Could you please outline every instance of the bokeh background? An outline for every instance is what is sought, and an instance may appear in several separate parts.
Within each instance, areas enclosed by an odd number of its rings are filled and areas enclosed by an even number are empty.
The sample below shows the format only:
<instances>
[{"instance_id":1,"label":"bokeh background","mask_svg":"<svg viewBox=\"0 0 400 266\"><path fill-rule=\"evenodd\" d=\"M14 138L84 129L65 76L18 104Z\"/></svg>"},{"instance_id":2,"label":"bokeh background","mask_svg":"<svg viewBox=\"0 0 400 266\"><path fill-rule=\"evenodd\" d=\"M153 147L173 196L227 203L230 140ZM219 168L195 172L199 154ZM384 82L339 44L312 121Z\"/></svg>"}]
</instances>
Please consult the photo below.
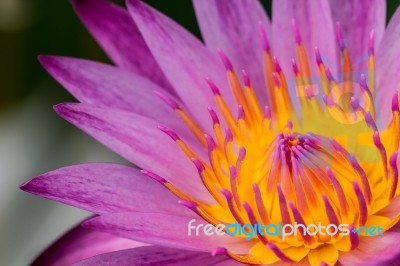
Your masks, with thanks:
<instances>
[{"instance_id":1,"label":"bokeh background","mask_svg":"<svg viewBox=\"0 0 400 266\"><path fill-rule=\"evenodd\" d=\"M89 215L86 212L33 196L19 190L19 185L36 175L63 166L85 162L106 161L123 162L123 160L57 116L52 110L52 104L75 100L43 70L37 60L38 54L51 54L85 58L105 62L110 62L79 21L68 0L0 0L0 214L0 265L27 265L38 253L66 230ZM190 0L148 0L147 2L168 15L201 38ZM400 0L388 0L388 21L398 5ZM270 0L261 1L269 14L271 9ZM122 5L124 1L112 1Z\"/></svg>"}]
</instances>

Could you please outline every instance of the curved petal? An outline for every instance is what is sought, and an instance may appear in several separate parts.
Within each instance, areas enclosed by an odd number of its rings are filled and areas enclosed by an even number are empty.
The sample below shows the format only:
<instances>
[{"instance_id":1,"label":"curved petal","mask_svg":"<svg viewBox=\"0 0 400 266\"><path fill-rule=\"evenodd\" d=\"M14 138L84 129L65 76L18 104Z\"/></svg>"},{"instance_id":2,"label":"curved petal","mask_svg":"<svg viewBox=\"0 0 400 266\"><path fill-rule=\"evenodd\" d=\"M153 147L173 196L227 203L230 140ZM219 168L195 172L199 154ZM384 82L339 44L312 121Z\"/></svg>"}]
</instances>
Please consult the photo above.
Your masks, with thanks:
<instances>
[{"instance_id":1,"label":"curved petal","mask_svg":"<svg viewBox=\"0 0 400 266\"><path fill-rule=\"evenodd\" d=\"M99 106L115 108L133 112L153 119L156 121L162 121L164 125L176 130L182 137L182 133L186 138L193 139L191 134L175 112L157 96L153 91L157 91L173 99L173 97L160 87L151 81L136 74L125 71L116 67L87 60L55 56L40 56L39 59L45 69L62 85L75 97L81 102ZM174 100L179 103L175 98Z\"/></svg>"},{"instance_id":2,"label":"curved petal","mask_svg":"<svg viewBox=\"0 0 400 266\"><path fill-rule=\"evenodd\" d=\"M291 64L292 58L297 58L295 51L296 42L295 41L292 19L295 19L309 58L312 72L312 78L315 83L319 80L319 76L314 58L314 48L318 46L325 64L330 68L331 72L335 74L338 68L337 62L338 56L336 45L334 28L332 20L331 12L328 0L323 0L319 1L309 0L300 1L294 0L274 0L272 9L273 17L273 43L274 52L280 62L288 80L289 87L294 88L295 82ZM299 101L294 99L294 93L292 90L291 95L295 103Z\"/></svg>"},{"instance_id":3,"label":"curved petal","mask_svg":"<svg viewBox=\"0 0 400 266\"><path fill-rule=\"evenodd\" d=\"M103 0L73 0L72 2L78 15L84 24L111 59L120 67L138 74L152 80L165 89L173 93L173 88L167 80L150 51L142 37L137 27L127 11L118 6Z\"/></svg>"},{"instance_id":4,"label":"curved petal","mask_svg":"<svg viewBox=\"0 0 400 266\"><path fill-rule=\"evenodd\" d=\"M139 211L170 213L194 216L187 209L178 204L178 199L169 191L154 180L140 173L137 169L126 166L108 163L90 163L61 168L51 172L46 173L32 179L21 186L22 190L50 199L67 204L99 214L114 212L128 212Z\"/></svg>"},{"instance_id":5,"label":"curved petal","mask_svg":"<svg viewBox=\"0 0 400 266\"><path fill-rule=\"evenodd\" d=\"M361 73L368 73L367 65L370 34L373 29L374 31L374 46L378 47L382 39L385 30L386 20L386 1L376 0L356 1L358 0L330 0L330 4L332 13L333 22L340 22L342 36L349 51L352 58L353 70L359 75L354 77L359 78Z\"/></svg>"},{"instance_id":6,"label":"curved petal","mask_svg":"<svg viewBox=\"0 0 400 266\"><path fill-rule=\"evenodd\" d=\"M400 8L398 8L392 17L388 26L384 34L383 38L376 55L376 72L377 77L376 106L377 114L382 126L385 127L390 121L392 117L391 110L391 101L394 94L400 87L400 82L398 77L400 76L400 62L398 59L400 56L400 47L395 43L398 43L400 34Z\"/></svg>"},{"instance_id":7,"label":"curved petal","mask_svg":"<svg viewBox=\"0 0 400 266\"><path fill-rule=\"evenodd\" d=\"M209 106L215 106L213 95L205 83L204 79L207 75L219 86L223 95L228 97L227 101L232 106L233 101L227 86L226 76L223 66L212 53L197 39L190 33L170 19L156 10L150 7L141 1L135 0L127 0L128 9L139 29L148 46L170 82L176 90L177 94L203 128L210 132L212 127L207 115L205 115Z\"/></svg>"},{"instance_id":8,"label":"curved petal","mask_svg":"<svg viewBox=\"0 0 400 266\"><path fill-rule=\"evenodd\" d=\"M144 246L148 246L146 244L123 238L118 237L107 233L96 231L78 226L77 226L64 235L39 255L31 265L34 266L55 266L70 265L90 257L104 253Z\"/></svg>"},{"instance_id":9,"label":"curved petal","mask_svg":"<svg viewBox=\"0 0 400 266\"><path fill-rule=\"evenodd\" d=\"M270 21L261 4L256 0L233 0L229 1L207 0L193 0L194 5L201 32L206 44L212 51L216 51L220 47L231 61L236 69L241 70L246 70L252 81L254 89L263 106L266 104L266 96L263 70L262 51L262 43L259 34L259 28L258 23L262 22L266 29L268 35L271 36Z\"/></svg>"},{"instance_id":10,"label":"curved petal","mask_svg":"<svg viewBox=\"0 0 400 266\"><path fill-rule=\"evenodd\" d=\"M202 227L194 228L200 224L204 225L209 224L199 217L195 219L189 217L152 213L122 213L118 214L106 214L88 220L81 225L85 227L118 235L139 241L152 244L188 250L197 251L211 252L217 247L225 247L232 250L237 253L246 253L253 243L244 239L240 239L226 235L218 236L214 231L212 235L207 235L202 231ZM192 226L191 235L189 235L189 226L190 220Z\"/></svg>"},{"instance_id":11,"label":"curved petal","mask_svg":"<svg viewBox=\"0 0 400 266\"><path fill-rule=\"evenodd\" d=\"M203 266L213 265L225 259L223 256L217 256L213 257L210 253L197 252L175 249L171 248L151 246L152 247L142 247L104 254L91 258L87 259L76 264L73 266L88 266L97 265L101 266L112 265L126 265L139 266L162 265L170 266L191 265L205 265Z\"/></svg>"},{"instance_id":12,"label":"curved petal","mask_svg":"<svg viewBox=\"0 0 400 266\"><path fill-rule=\"evenodd\" d=\"M345 252L340 254L339 261L344 265L354 266L359 265L372 266L387 265L391 265L385 263L392 260L400 255L400 245L398 245L398 241L400 236L400 233L391 232L387 232L382 236L361 237L359 246L356 249L350 252Z\"/></svg>"},{"instance_id":13,"label":"curved petal","mask_svg":"<svg viewBox=\"0 0 400 266\"><path fill-rule=\"evenodd\" d=\"M61 104L54 107L57 113L62 117L99 141L114 151L141 168L152 171L160 175L170 182L190 195L204 201L209 203L214 201L204 187L192 162L179 150L178 146L167 135L157 128L157 123L142 116L135 114L109 108L102 108L85 104Z\"/></svg>"}]
</instances>

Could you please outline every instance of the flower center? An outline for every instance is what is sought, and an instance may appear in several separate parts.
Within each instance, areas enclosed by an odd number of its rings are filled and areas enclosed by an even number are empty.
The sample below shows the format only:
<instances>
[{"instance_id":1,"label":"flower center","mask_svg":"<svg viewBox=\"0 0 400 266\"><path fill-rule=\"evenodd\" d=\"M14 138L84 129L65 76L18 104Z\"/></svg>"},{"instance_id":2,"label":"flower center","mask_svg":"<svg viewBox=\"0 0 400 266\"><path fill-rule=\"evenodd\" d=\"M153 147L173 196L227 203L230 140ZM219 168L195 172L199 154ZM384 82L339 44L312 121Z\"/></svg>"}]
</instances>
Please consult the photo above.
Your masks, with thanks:
<instances>
[{"instance_id":1,"label":"flower center","mask_svg":"<svg viewBox=\"0 0 400 266\"><path fill-rule=\"evenodd\" d=\"M173 131L164 127L159 128L170 136L194 164L204 185L215 200L214 204L206 204L186 194L158 175L147 171L143 172L156 179L182 199L182 204L190 208L211 224L276 224L291 225L295 224L328 226L346 224L349 230L373 223L389 229L395 221L374 214L388 204L398 193L397 149L399 145L400 120L397 94L393 99L393 121L386 131L379 133L375 123L373 102L375 87L373 45L369 49L369 80L362 76L359 86L364 104L353 96L356 87L352 81L352 70L351 59L338 31L338 37L343 61L342 80L341 84L334 79L329 69L325 66L317 48L316 55L321 87L324 93L322 100L316 97L312 86L311 73L307 54L296 25L294 22L298 65L293 59L293 69L301 114L296 113L289 95L285 76L277 60L272 54L264 30L259 26L264 47L263 55L266 89L270 104L262 108L254 92L249 78L243 70L243 85L224 52L218 51L227 71L227 78L237 104L237 116L234 116L217 87L211 80L206 79L215 99L217 110L208 108L213 124L213 132L205 133L182 107L164 95L157 93L163 100L175 110L208 152L208 158L203 158L197 154ZM304 228L298 228L295 233L283 239L279 236L258 233L251 238L252 247L247 254L236 254L224 248L217 248L215 253L224 253L241 262L253 264L272 263L278 261L297 262L307 258L311 264L319 265L318 253L328 254L326 264L335 264L341 251L349 251L357 247L360 236L356 234L342 235L338 231L331 234L313 230L307 233ZM356 146L345 145L346 141L343 137L355 134L365 143L372 145L373 149L367 162L358 160L366 160ZM344 93L351 95L343 98Z\"/></svg>"}]
</instances>

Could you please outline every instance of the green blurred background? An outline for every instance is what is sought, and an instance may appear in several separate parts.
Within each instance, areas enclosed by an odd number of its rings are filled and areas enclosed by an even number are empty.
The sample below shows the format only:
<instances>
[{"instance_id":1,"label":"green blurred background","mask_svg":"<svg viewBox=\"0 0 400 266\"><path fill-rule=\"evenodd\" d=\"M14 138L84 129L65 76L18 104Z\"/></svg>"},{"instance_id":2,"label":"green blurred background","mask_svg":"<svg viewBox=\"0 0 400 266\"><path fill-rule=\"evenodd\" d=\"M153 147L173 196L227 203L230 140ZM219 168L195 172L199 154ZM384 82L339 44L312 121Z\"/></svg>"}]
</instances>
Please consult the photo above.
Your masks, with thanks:
<instances>
[{"instance_id":1,"label":"green blurred background","mask_svg":"<svg viewBox=\"0 0 400 266\"><path fill-rule=\"evenodd\" d=\"M46 246L71 226L89 214L79 210L30 195L19 190L18 186L33 176L59 167L89 161L121 161L121 159L72 126L61 119L51 110L53 104L75 100L43 70L37 59L37 55L44 54L62 55L106 62L110 62L76 16L68 0L0 0L0 174L0 265L26 265ZM190 0L148 0L146 1L187 28L200 38L199 32ZM399 4L400 0L387 0L388 21ZM270 15L271 0L261 1ZM122 5L124 1L113 1Z\"/></svg>"}]
</instances>

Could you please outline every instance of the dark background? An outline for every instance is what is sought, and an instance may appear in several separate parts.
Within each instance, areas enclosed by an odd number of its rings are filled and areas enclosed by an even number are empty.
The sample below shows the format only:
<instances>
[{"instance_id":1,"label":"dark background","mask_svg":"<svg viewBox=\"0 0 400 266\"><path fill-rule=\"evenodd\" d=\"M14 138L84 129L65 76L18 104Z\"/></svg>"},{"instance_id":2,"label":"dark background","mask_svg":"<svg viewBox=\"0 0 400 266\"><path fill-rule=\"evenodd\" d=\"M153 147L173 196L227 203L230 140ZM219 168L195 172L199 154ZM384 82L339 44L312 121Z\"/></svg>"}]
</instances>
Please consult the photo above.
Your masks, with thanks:
<instances>
[{"instance_id":1,"label":"dark background","mask_svg":"<svg viewBox=\"0 0 400 266\"><path fill-rule=\"evenodd\" d=\"M76 16L68 0L0 0L0 215L0 265L27 265L44 248L73 225L89 215L86 212L25 193L18 189L19 185L36 175L64 166L91 161L108 161L119 162L122 160L89 137L57 116L52 110L52 105L61 102L74 101L74 99L43 70L37 59L37 55L44 54L61 55L95 60L105 62L109 61ZM146 0L152 5L178 22L200 38L199 32L190 0ZM399 0L388 0L388 21L399 4ZM271 0L261 1L270 15ZM113 1L123 5L122 0Z\"/></svg>"}]
</instances>

